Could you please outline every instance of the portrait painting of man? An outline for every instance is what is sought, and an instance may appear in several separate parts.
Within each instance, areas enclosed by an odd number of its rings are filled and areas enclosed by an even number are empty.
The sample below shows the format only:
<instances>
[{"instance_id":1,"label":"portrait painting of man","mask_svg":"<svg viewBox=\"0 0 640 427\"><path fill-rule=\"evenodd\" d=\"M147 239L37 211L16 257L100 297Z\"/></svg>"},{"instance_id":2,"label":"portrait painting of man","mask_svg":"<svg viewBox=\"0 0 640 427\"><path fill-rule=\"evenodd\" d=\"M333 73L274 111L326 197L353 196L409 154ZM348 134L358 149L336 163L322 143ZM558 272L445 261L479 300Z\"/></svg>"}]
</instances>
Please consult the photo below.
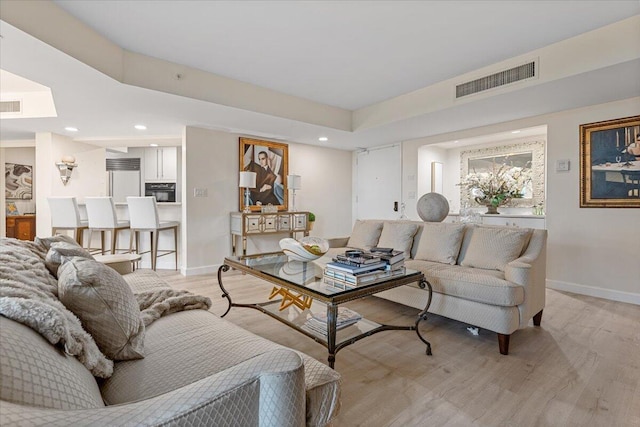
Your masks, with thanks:
<instances>
[{"instance_id":1,"label":"portrait painting of man","mask_svg":"<svg viewBox=\"0 0 640 427\"><path fill-rule=\"evenodd\" d=\"M248 201L251 210L259 211L263 205L270 205L277 206L279 210L287 210L286 183L288 156L288 146L284 144L245 138L240 138L240 171L256 172L256 188L250 188L250 197ZM245 199L241 193L240 202L240 209L244 210Z\"/></svg>"}]
</instances>

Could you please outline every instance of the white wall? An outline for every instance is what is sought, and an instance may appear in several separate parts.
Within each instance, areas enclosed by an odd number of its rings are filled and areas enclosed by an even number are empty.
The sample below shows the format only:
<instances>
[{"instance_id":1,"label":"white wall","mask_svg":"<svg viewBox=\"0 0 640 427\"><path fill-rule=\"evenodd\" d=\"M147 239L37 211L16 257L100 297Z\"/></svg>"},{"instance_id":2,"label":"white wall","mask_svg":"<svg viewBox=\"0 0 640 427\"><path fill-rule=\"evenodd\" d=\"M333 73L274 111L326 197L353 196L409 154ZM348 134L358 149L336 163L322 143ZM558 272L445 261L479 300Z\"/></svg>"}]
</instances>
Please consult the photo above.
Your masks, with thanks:
<instances>
[{"instance_id":1,"label":"white wall","mask_svg":"<svg viewBox=\"0 0 640 427\"><path fill-rule=\"evenodd\" d=\"M85 196L104 196L106 189L105 156L105 149L91 145L74 141L64 136L50 133L36 133L36 156L35 167L36 173L35 182L38 189L36 204L37 215L36 220L36 235L42 237L51 235L51 217L47 197L52 196L76 196L79 202L83 201ZM78 165L73 171L71 177L66 186L61 181L59 171L56 165L63 155L73 155Z\"/></svg>"},{"instance_id":2,"label":"white wall","mask_svg":"<svg viewBox=\"0 0 640 427\"><path fill-rule=\"evenodd\" d=\"M411 189L409 176L418 172L418 149L427 144L503 132L519 128L547 125L546 185L547 189L546 223L548 231L547 276L547 287L606 298L640 304L640 282L638 268L640 249L640 229L637 225L640 219L640 209L579 208L579 125L594 122L636 115L640 115L640 97L620 101L477 128L403 142L403 196L407 202L407 216L416 218L415 202L410 203L406 195ZM570 159L572 169L568 172L556 172L554 167L557 159Z\"/></svg>"},{"instance_id":3,"label":"white wall","mask_svg":"<svg viewBox=\"0 0 640 427\"><path fill-rule=\"evenodd\" d=\"M215 272L226 256L231 255L230 212L237 212L239 208L238 174L239 170L238 145L240 135L192 127L186 127L183 141L183 175L184 189L182 246L187 248L182 274L188 275ZM293 143L289 143L289 173L302 175L302 189L296 193L297 210L310 211L316 215L316 221L312 235L328 237L349 235L351 228L351 152ZM278 242L286 233L272 236L249 238L247 253L274 251L279 249ZM207 188L208 198L193 198L194 188Z\"/></svg>"}]
</instances>

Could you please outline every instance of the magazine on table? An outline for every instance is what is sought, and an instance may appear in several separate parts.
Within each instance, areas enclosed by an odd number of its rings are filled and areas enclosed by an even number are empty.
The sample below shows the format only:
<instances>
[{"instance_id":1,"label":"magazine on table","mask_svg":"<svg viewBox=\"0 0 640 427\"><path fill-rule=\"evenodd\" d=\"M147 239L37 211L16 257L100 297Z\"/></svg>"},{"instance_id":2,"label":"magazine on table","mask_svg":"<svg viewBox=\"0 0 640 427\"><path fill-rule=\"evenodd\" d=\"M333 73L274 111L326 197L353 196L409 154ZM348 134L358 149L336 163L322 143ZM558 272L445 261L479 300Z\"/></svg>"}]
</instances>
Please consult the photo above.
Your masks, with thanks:
<instances>
[{"instance_id":1,"label":"magazine on table","mask_svg":"<svg viewBox=\"0 0 640 427\"><path fill-rule=\"evenodd\" d=\"M361 319L362 317L360 314L346 307L338 307L337 317L336 324L339 325L349 322L353 323ZM313 313L312 318L324 323L328 322L327 321L327 314L325 310Z\"/></svg>"}]
</instances>

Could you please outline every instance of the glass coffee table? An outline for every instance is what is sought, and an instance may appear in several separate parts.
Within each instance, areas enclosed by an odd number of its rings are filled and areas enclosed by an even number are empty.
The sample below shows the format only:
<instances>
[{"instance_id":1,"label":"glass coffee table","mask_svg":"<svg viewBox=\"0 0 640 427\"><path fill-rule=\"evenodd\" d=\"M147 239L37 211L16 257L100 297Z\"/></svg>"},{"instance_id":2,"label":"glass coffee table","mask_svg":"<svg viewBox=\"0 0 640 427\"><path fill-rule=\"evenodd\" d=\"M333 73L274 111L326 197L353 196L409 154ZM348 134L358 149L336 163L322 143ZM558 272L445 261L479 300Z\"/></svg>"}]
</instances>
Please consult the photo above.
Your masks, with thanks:
<instances>
[{"instance_id":1,"label":"glass coffee table","mask_svg":"<svg viewBox=\"0 0 640 427\"><path fill-rule=\"evenodd\" d=\"M427 319L427 311L430 305L432 296L432 288L421 272L408 269L392 277L384 278L355 287L347 287L323 278L324 265L317 261L311 262L289 261L286 255L280 252L237 257L227 257L218 271L218 283L223 293L222 297L228 299L228 308L221 317L226 316L232 307L240 307L256 309L276 319L313 339L327 348L329 366L333 368L337 352L361 339L383 331L394 330L415 330L420 340L427 345L426 354L431 355L431 345L421 334L418 327L420 321ZM386 290L417 282L421 288L428 288L429 295L426 307L419 313L415 324L404 326L380 324L368 319L362 318L355 323L341 329L337 328L338 306ZM269 301L250 304L234 303L230 295L223 286L222 275L231 268L238 270L266 281L274 286ZM326 315L326 333L307 327L313 315Z\"/></svg>"}]
</instances>

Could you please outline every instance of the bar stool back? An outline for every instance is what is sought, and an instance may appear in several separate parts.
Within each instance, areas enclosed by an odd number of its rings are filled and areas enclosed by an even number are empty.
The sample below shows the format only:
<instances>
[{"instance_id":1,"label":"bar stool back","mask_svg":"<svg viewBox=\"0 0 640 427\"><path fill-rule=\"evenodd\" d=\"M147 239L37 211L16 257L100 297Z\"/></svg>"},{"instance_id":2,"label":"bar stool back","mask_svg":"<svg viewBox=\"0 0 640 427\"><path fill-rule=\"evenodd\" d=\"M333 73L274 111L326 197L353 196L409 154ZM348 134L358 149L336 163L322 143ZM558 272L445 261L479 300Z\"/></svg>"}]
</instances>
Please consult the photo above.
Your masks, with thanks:
<instances>
[{"instance_id":1,"label":"bar stool back","mask_svg":"<svg viewBox=\"0 0 640 427\"><path fill-rule=\"evenodd\" d=\"M175 270L178 266L177 241L179 221L160 221L155 197L127 197L131 230L130 245L130 252L133 252L133 241L135 236L135 242L136 253L141 254L150 252L152 269L156 271L157 257L175 253ZM174 240L174 250L158 250L158 243L159 233L164 230L173 230ZM139 252L140 248L140 232L150 232L151 250L144 252Z\"/></svg>"},{"instance_id":2,"label":"bar stool back","mask_svg":"<svg viewBox=\"0 0 640 427\"><path fill-rule=\"evenodd\" d=\"M101 254L104 255L106 251L105 244L105 232L110 232L111 241L110 248L111 254L116 254L116 248L118 233L123 230L129 229L129 221L122 221L118 220L114 203L112 197L85 197L88 219L88 224L91 237L94 231L100 231L101 237Z\"/></svg>"},{"instance_id":3,"label":"bar stool back","mask_svg":"<svg viewBox=\"0 0 640 427\"><path fill-rule=\"evenodd\" d=\"M79 245L83 246L83 231L88 228L88 221L81 219L79 208L75 197L49 197L47 198L50 209L52 234L53 236L60 230L72 230L76 241Z\"/></svg>"}]
</instances>

